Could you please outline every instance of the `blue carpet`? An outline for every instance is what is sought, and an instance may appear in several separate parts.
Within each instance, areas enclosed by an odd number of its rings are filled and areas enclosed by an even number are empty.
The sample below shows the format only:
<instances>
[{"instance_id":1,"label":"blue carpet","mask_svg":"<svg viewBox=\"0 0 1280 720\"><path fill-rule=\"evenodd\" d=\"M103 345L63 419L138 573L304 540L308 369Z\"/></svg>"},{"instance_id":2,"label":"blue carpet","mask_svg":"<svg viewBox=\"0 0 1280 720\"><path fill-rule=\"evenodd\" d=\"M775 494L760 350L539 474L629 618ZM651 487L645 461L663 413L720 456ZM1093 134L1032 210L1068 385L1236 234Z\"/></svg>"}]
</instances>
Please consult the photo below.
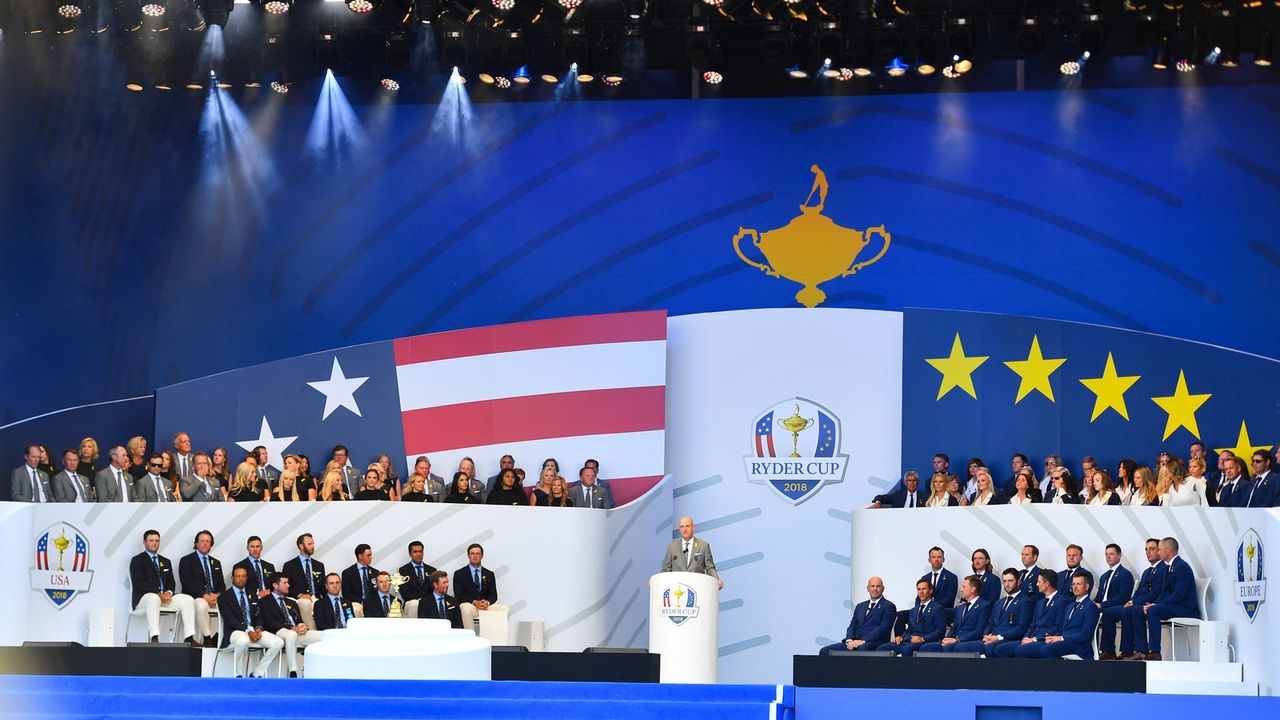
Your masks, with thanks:
<instances>
[{"instance_id":1,"label":"blue carpet","mask_svg":"<svg viewBox=\"0 0 1280 720\"><path fill-rule=\"evenodd\" d=\"M682 720L769 720L771 706L779 696L776 685L676 685L608 683L339 680L33 676L0 676L0 718L53 717L63 720L86 718L127 718L131 720L242 720L261 717L371 719L459 716L494 718L544 718L552 720L648 719L663 716L677 716ZM776 720L793 717L793 688L783 686L783 700L776 709Z\"/></svg>"}]
</instances>

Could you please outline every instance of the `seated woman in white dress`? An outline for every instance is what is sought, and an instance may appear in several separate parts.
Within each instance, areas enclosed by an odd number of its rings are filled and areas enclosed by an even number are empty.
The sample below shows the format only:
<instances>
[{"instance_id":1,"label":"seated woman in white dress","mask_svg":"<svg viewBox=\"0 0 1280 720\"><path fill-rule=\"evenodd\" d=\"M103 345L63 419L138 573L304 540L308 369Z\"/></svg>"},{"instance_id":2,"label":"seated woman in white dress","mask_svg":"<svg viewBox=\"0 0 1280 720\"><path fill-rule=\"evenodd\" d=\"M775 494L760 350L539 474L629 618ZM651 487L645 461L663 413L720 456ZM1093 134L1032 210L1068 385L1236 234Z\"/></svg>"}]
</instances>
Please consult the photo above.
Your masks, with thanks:
<instances>
[{"instance_id":1,"label":"seated woman in white dress","mask_svg":"<svg viewBox=\"0 0 1280 720\"><path fill-rule=\"evenodd\" d=\"M1163 482L1161 486L1161 502L1163 506L1207 506L1206 483L1203 476L1206 465L1202 458L1193 458L1190 462L1191 475L1186 475L1181 459L1174 459L1165 465Z\"/></svg>"},{"instance_id":2,"label":"seated woman in white dress","mask_svg":"<svg viewBox=\"0 0 1280 720\"><path fill-rule=\"evenodd\" d=\"M1095 470L1091 479L1091 486L1093 491L1086 504L1098 506L1113 505L1117 506L1121 504L1119 496L1114 491L1109 473L1104 470Z\"/></svg>"},{"instance_id":3,"label":"seated woman in white dress","mask_svg":"<svg viewBox=\"0 0 1280 720\"><path fill-rule=\"evenodd\" d=\"M1034 474L1029 467L1024 467L1017 475L1015 481L1015 493L1008 499L1008 504L1019 505L1043 502L1043 498L1038 485L1034 480Z\"/></svg>"},{"instance_id":4,"label":"seated woman in white dress","mask_svg":"<svg viewBox=\"0 0 1280 720\"><path fill-rule=\"evenodd\" d=\"M1145 465L1135 469L1133 475L1134 489L1126 505L1131 507L1154 506L1160 506L1160 499L1157 484L1151 469Z\"/></svg>"},{"instance_id":5,"label":"seated woman in white dress","mask_svg":"<svg viewBox=\"0 0 1280 720\"><path fill-rule=\"evenodd\" d=\"M959 501L947 491L950 479L945 473L935 473L931 480L931 494L929 498L925 503L925 507L951 507L959 505Z\"/></svg>"},{"instance_id":6,"label":"seated woman in white dress","mask_svg":"<svg viewBox=\"0 0 1280 720\"><path fill-rule=\"evenodd\" d=\"M1120 497L1121 504L1128 504L1130 497L1133 492L1133 476L1134 472L1138 466L1134 460L1126 458L1120 461L1117 467L1114 492Z\"/></svg>"}]
</instances>

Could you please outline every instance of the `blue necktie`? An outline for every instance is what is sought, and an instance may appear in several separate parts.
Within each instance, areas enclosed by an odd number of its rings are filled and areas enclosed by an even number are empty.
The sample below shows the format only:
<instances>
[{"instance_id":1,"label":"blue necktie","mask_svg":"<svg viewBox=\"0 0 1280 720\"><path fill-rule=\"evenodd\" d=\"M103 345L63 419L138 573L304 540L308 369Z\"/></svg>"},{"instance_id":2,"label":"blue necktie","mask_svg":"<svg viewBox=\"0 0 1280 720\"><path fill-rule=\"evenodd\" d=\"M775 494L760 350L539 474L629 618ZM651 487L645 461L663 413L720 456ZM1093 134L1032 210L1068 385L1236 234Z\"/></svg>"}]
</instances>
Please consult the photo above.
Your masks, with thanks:
<instances>
[{"instance_id":1,"label":"blue necktie","mask_svg":"<svg viewBox=\"0 0 1280 720\"><path fill-rule=\"evenodd\" d=\"M445 604L443 597L438 598L439 617L442 619L447 619Z\"/></svg>"},{"instance_id":2,"label":"blue necktie","mask_svg":"<svg viewBox=\"0 0 1280 720\"><path fill-rule=\"evenodd\" d=\"M313 597L315 594L314 578L311 571L311 564L309 558L304 561L304 570L307 576L310 593Z\"/></svg>"},{"instance_id":3,"label":"blue necktie","mask_svg":"<svg viewBox=\"0 0 1280 720\"><path fill-rule=\"evenodd\" d=\"M478 568L473 570L473 576L474 582L477 592L481 591L481 576Z\"/></svg>"},{"instance_id":4,"label":"blue necktie","mask_svg":"<svg viewBox=\"0 0 1280 720\"><path fill-rule=\"evenodd\" d=\"M161 571L161 567L157 556L153 555L152 559L155 566L159 583L160 593L165 592L165 588L163 574Z\"/></svg>"},{"instance_id":5,"label":"blue necktie","mask_svg":"<svg viewBox=\"0 0 1280 720\"><path fill-rule=\"evenodd\" d=\"M333 600L333 604L336 627L340 628L344 627L344 619L345 621L344 613L341 607L339 598L335 597Z\"/></svg>"},{"instance_id":6,"label":"blue necktie","mask_svg":"<svg viewBox=\"0 0 1280 720\"><path fill-rule=\"evenodd\" d=\"M291 614L283 598L279 598L278 600L281 610L282 610L288 627L292 628L295 624Z\"/></svg>"},{"instance_id":7,"label":"blue necktie","mask_svg":"<svg viewBox=\"0 0 1280 720\"><path fill-rule=\"evenodd\" d=\"M202 561L204 568L207 592L212 592L214 588L213 586L211 572L209 562L207 556L203 556Z\"/></svg>"},{"instance_id":8,"label":"blue necktie","mask_svg":"<svg viewBox=\"0 0 1280 720\"><path fill-rule=\"evenodd\" d=\"M261 565L257 559L254 559L253 563L255 568L255 572L259 581L259 589L265 589L265 579L262 573Z\"/></svg>"},{"instance_id":9,"label":"blue necktie","mask_svg":"<svg viewBox=\"0 0 1280 720\"><path fill-rule=\"evenodd\" d=\"M243 613L246 630L251 629L252 627L250 612L246 600L245 592L241 590L238 592L240 605Z\"/></svg>"}]
</instances>

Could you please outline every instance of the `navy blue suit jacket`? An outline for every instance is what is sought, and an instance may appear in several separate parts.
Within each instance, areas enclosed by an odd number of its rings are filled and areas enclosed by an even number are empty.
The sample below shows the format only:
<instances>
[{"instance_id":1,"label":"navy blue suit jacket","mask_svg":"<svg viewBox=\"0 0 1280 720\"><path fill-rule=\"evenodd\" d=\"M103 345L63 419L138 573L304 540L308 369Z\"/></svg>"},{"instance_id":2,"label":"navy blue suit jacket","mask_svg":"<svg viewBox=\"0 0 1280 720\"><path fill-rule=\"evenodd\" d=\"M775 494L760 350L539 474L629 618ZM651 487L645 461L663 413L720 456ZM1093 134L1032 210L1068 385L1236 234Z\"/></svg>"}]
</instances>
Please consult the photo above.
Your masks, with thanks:
<instances>
[{"instance_id":1,"label":"navy blue suit jacket","mask_svg":"<svg viewBox=\"0 0 1280 720\"><path fill-rule=\"evenodd\" d=\"M1071 592L1070 576L1077 575L1083 575L1089 579L1090 588L1094 587L1093 576L1091 572L1079 565L1074 572L1065 569L1058 572L1058 591L1067 593L1070 596Z\"/></svg>"},{"instance_id":2,"label":"navy blue suit jacket","mask_svg":"<svg viewBox=\"0 0 1280 720\"><path fill-rule=\"evenodd\" d=\"M936 602L931 600L926 608L922 611L919 601L908 614L908 619L906 628L902 633L904 641L908 641L912 635L920 635L926 643L940 641L944 634L945 628L944 609Z\"/></svg>"},{"instance_id":3,"label":"navy blue suit jacket","mask_svg":"<svg viewBox=\"0 0 1280 720\"><path fill-rule=\"evenodd\" d=\"M231 632L240 631L246 632L251 629L263 627L262 613L255 594L245 587L246 603L250 615L246 618L234 588L229 588L220 594L217 603L217 608L223 624L223 630L220 640L220 647L225 648L229 646Z\"/></svg>"},{"instance_id":4,"label":"navy blue suit jacket","mask_svg":"<svg viewBox=\"0 0 1280 720\"><path fill-rule=\"evenodd\" d=\"M893 603L882 597L877 601L875 609L869 613L870 600L863 601L855 607L851 620L845 635L845 640L862 640L868 643L876 644L890 641L890 633L896 614L896 607Z\"/></svg>"},{"instance_id":5,"label":"navy blue suit jacket","mask_svg":"<svg viewBox=\"0 0 1280 720\"><path fill-rule=\"evenodd\" d=\"M1076 650L1076 654L1092 658L1092 647L1094 635L1100 612L1087 596L1077 603L1074 598L1063 604L1062 616L1062 631L1056 634L1063 636L1063 642L1068 643Z\"/></svg>"},{"instance_id":6,"label":"navy blue suit jacket","mask_svg":"<svg viewBox=\"0 0 1280 720\"><path fill-rule=\"evenodd\" d=\"M982 574L983 586L980 595L984 602L990 605L994 605L999 601L1001 594L1001 577L992 572L988 571Z\"/></svg>"},{"instance_id":7,"label":"navy blue suit jacket","mask_svg":"<svg viewBox=\"0 0 1280 720\"><path fill-rule=\"evenodd\" d=\"M1026 635L1028 637L1034 637L1042 642L1047 635L1060 635L1061 633L1064 600L1071 596L1059 591L1051 597L1043 597L1039 599L1033 618L1033 622Z\"/></svg>"},{"instance_id":8,"label":"navy blue suit jacket","mask_svg":"<svg viewBox=\"0 0 1280 720\"><path fill-rule=\"evenodd\" d=\"M1037 599L1043 595L1038 591L1037 582L1042 568L1037 564L1029 568L1025 568L1020 572L1021 586L1021 592L1024 596ZM1025 577L1022 577L1021 573L1025 573Z\"/></svg>"},{"instance_id":9,"label":"navy blue suit jacket","mask_svg":"<svg viewBox=\"0 0 1280 720\"><path fill-rule=\"evenodd\" d=\"M971 603L967 601L961 602L955 610L955 619L947 637L951 637L960 642L981 640L988 626L993 606L983 601L980 597Z\"/></svg>"},{"instance_id":10,"label":"navy blue suit jacket","mask_svg":"<svg viewBox=\"0 0 1280 720\"><path fill-rule=\"evenodd\" d=\"M1096 592L1094 598L1095 602L1101 605L1103 609L1124 605L1132 596L1134 588L1134 579L1131 572L1121 564L1101 575L1095 588Z\"/></svg>"},{"instance_id":11,"label":"navy blue suit jacket","mask_svg":"<svg viewBox=\"0 0 1280 720\"><path fill-rule=\"evenodd\" d=\"M1011 598L1007 596L997 601L993 608L988 624L987 633L1001 637L1006 641L1013 640L1019 640L1025 636L1031 624L1033 615L1036 609L1037 603L1034 598L1030 598L1020 592Z\"/></svg>"},{"instance_id":12,"label":"navy blue suit jacket","mask_svg":"<svg viewBox=\"0 0 1280 720\"><path fill-rule=\"evenodd\" d=\"M1240 494L1242 504L1237 506L1233 500L1233 506L1246 507L1256 507L1267 508L1276 506L1276 494L1280 487L1280 481L1275 470L1271 470L1266 476L1261 478L1255 477L1251 483L1248 491Z\"/></svg>"},{"instance_id":13,"label":"navy blue suit jacket","mask_svg":"<svg viewBox=\"0 0 1280 720\"><path fill-rule=\"evenodd\" d=\"M1156 564L1144 570L1140 577L1131 600L1136 605L1141 605L1150 602L1154 602L1163 588L1156 582L1166 568L1164 562L1159 560Z\"/></svg>"},{"instance_id":14,"label":"navy blue suit jacket","mask_svg":"<svg viewBox=\"0 0 1280 720\"><path fill-rule=\"evenodd\" d=\"M908 494L904 486L900 485L890 492L875 496L872 502L878 502L883 506L898 508L905 508ZM923 489L923 484L917 486L915 507L923 507L929 496Z\"/></svg>"},{"instance_id":15,"label":"navy blue suit jacket","mask_svg":"<svg viewBox=\"0 0 1280 720\"><path fill-rule=\"evenodd\" d=\"M1248 507L1248 503L1253 486L1253 481L1242 476L1237 482L1234 489L1231 493L1229 502L1222 503L1223 506L1235 507L1239 508Z\"/></svg>"},{"instance_id":16,"label":"navy blue suit jacket","mask_svg":"<svg viewBox=\"0 0 1280 720\"><path fill-rule=\"evenodd\" d=\"M1185 617L1199 617L1199 603L1194 572L1186 562L1177 555L1162 574L1157 575L1155 584L1161 589L1159 595L1146 601L1181 609Z\"/></svg>"},{"instance_id":17,"label":"navy blue suit jacket","mask_svg":"<svg viewBox=\"0 0 1280 720\"><path fill-rule=\"evenodd\" d=\"M945 608L950 608L954 607L959 585L959 580L955 573L948 570L944 567L939 572L938 580L933 589L933 601ZM931 570L920 577L933 583L933 571Z\"/></svg>"}]
</instances>

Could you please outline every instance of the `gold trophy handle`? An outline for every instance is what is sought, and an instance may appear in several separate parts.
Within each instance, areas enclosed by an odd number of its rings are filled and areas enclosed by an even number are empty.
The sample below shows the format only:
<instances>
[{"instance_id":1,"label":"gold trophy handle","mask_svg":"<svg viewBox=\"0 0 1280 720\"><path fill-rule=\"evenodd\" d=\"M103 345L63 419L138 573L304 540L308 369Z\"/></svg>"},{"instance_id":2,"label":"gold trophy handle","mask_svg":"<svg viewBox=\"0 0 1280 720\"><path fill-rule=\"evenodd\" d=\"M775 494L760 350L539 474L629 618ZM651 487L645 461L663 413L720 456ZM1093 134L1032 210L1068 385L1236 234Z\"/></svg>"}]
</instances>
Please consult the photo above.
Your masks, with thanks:
<instances>
[{"instance_id":1,"label":"gold trophy handle","mask_svg":"<svg viewBox=\"0 0 1280 720\"><path fill-rule=\"evenodd\" d=\"M891 241L891 235L885 231L885 225L869 228L865 231L865 235L870 242L870 237L873 233L877 234L882 238L883 242L882 246L879 251L874 257L867 261L853 264L849 269L841 274L841 277L846 277L854 274L863 268L876 262L884 256L887 251Z\"/></svg>"},{"instance_id":2,"label":"gold trophy handle","mask_svg":"<svg viewBox=\"0 0 1280 720\"><path fill-rule=\"evenodd\" d=\"M740 246L741 240L748 235L752 236L753 244L758 248L760 244L760 240L756 230L740 227L738 232L733 239L733 244L735 251L742 261L765 272L768 276L779 277L779 274L767 265L759 263L747 257L743 252Z\"/></svg>"}]
</instances>

